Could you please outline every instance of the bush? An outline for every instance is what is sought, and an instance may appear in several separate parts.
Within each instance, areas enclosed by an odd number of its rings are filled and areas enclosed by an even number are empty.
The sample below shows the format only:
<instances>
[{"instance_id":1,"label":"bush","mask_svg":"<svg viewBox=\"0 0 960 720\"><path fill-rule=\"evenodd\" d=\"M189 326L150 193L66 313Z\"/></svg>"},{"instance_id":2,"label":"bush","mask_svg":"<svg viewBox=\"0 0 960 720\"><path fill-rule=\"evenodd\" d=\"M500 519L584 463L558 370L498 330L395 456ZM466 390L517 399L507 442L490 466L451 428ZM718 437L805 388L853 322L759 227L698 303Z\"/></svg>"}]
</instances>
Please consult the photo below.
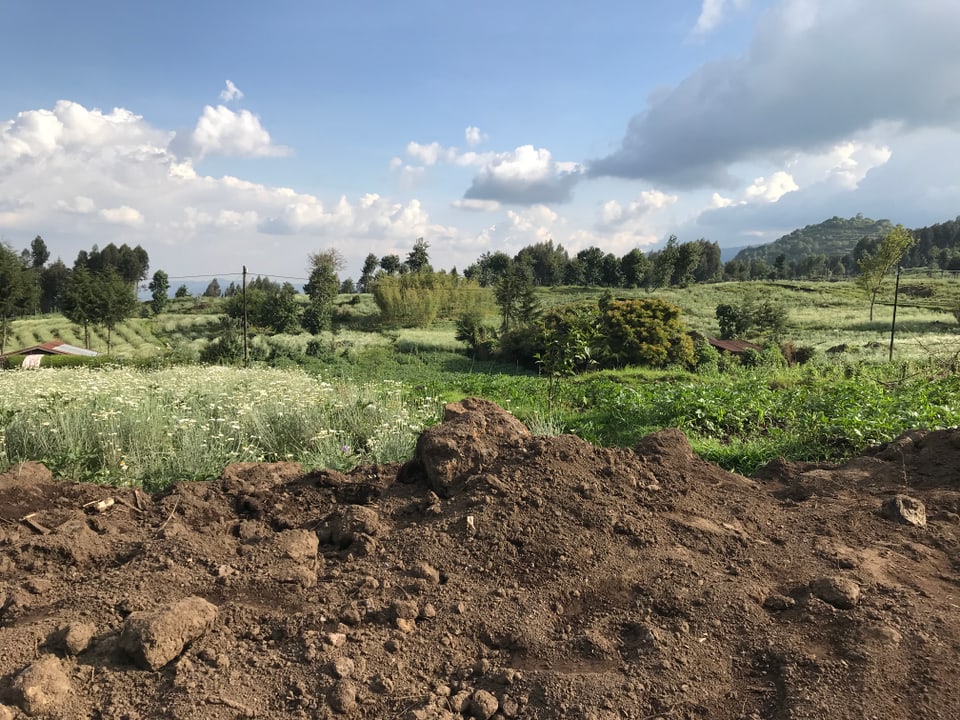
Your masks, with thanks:
<instances>
[{"instance_id":1,"label":"bush","mask_svg":"<svg viewBox=\"0 0 960 720\"><path fill-rule=\"evenodd\" d=\"M695 361L693 343L682 321L680 308L668 302L657 298L630 299L609 302L600 319L602 340L600 362L605 367L621 367L627 365L644 365L652 367L663 367L669 364L674 364L692 367Z\"/></svg>"},{"instance_id":2,"label":"bush","mask_svg":"<svg viewBox=\"0 0 960 720\"><path fill-rule=\"evenodd\" d=\"M477 312L466 312L458 318L456 325L456 339L461 342L465 342L469 347L470 355L477 360L488 360L492 355L496 339L496 330L491 326L484 324L481 315Z\"/></svg>"},{"instance_id":3,"label":"bush","mask_svg":"<svg viewBox=\"0 0 960 720\"><path fill-rule=\"evenodd\" d=\"M719 350L702 338L698 338L694 343L694 368L698 373L705 374L711 374L716 373L720 370L721 354Z\"/></svg>"}]
</instances>

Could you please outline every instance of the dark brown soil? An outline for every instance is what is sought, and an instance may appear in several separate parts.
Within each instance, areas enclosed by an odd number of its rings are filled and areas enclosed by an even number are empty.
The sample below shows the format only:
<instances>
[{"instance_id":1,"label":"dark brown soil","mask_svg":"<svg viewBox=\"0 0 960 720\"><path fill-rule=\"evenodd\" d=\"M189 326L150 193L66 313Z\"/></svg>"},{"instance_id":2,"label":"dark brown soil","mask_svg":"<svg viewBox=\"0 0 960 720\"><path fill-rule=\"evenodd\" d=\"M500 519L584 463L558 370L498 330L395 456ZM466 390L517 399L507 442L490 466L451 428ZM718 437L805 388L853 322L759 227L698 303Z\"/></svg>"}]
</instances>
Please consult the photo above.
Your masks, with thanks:
<instances>
[{"instance_id":1,"label":"dark brown soil","mask_svg":"<svg viewBox=\"0 0 960 720\"><path fill-rule=\"evenodd\" d=\"M40 465L16 466L0 477L0 720L25 715L52 718L430 718L683 719L960 718L960 554L960 431L914 432L843 466L774 463L753 480L728 473L694 456L681 432L666 431L647 437L633 450L598 449L572 436L535 438L496 405L468 399L448 409L447 421L422 435L415 459L406 465L304 474L296 464L244 464L227 467L218 481L179 484L160 496L59 481Z\"/></svg>"}]
</instances>

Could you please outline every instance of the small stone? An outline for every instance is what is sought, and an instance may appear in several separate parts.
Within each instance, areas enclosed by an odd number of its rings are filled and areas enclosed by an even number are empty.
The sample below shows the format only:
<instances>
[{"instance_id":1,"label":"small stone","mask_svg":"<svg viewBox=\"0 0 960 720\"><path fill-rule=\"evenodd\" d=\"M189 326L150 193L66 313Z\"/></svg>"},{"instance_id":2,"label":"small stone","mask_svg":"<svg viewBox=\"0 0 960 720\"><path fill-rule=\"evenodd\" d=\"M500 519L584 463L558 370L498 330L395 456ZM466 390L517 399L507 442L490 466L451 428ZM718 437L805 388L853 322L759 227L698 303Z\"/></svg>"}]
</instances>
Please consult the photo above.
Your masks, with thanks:
<instances>
[{"instance_id":1,"label":"small stone","mask_svg":"<svg viewBox=\"0 0 960 720\"><path fill-rule=\"evenodd\" d=\"M347 637L345 633L331 632L326 634L322 637L325 643L336 648L342 647L346 642Z\"/></svg>"},{"instance_id":2,"label":"small stone","mask_svg":"<svg viewBox=\"0 0 960 720\"><path fill-rule=\"evenodd\" d=\"M14 720L15 716L15 709L6 705L0 704L0 720Z\"/></svg>"},{"instance_id":3,"label":"small stone","mask_svg":"<svg viewBox=\"0 0 960 720\"><path fill-rule=\"evenodd\" d=\"M395 639L391 638L384 643L384 647L388 652L395 653L400 650L400 643Z\"/></svg>"},{"instance_id":4,"label":"small stone","mask_svg":"<svg viewBox=\"0 0 960 720\"><path fill-rule=\"evenodd\" d=\"M416 624L414 620L406 618L397 618L395 622L398 629L405 634L413 633L416 629Z\"/></svg>"},{"instance_id":5,"label":"small stone","mask_svg":"<svg viewBox=\"0 0 960 720\"><path fill-rule=\"evenodd\" d=\"M437 611L435 607L432 603L426 603L420 612L419 618L424 619L434 619L437 615Z\"/></svg>"},{"instance_id":6,"label":"small stone","mask_svg":"<svg viewBox=\"0 0 960 720\"><path fill-rule=\"evenodd\" d=\"M499 707L499 702L493 694L485 690L477 690L471 698L469 708L470 717L480 720L489 720L497 711Z\"/></svg>"},{"instance_id":7,"label":"small stone","mask_svg":"<svg viewBox=\"0 0 960 720\"><path fill-rule=\"evenodd\" d=\"M351 658L345 657L341 657L334 661L331 669L334 676L339 679L345 679L351 677L355 670L355 663Z\"/></svg>"},{"instance_id":8,"label":"small stone","mask_svg":"<svg viewBox=\"0 0 960 720\"><path fill-rule=\"evenodd\" d=\"M407 600L395 600L392 607L395 617L399 619L407 619L412 620L418 617L420 613L419 607L417 601Z\"/></svg>"},{"instance_id":9,"label":"small stone","mask_svg":"<svg viewBox=\"0 0 960 720\"><path fill-rule=\"evenodd\" d=\"M882 515L886 518L900 523L922 528L926 526L926 513L924 504L920 501L907 495L898 494L884 501L881 510Z\"/></svg>"},{"instance_id":10,"label":"small stone","mask_svg":"<svg viewBox=\"0 0 960 720\"><path fill-rule=\"evenodd\" d=\"M145 611L135 612L128 616L121 629L120 646L143 668L157 670L178 657L187 645L197 639L215 622L218 607L199 597L189 597L154 612Z\"/></svg>"},{"instance_id":11,"label":"small stone","mask_svg":"<svg viewBox=\"0 0 960 720\"><path fill-rule=\"evenodd\" d=\"M461 690L451 697L449 702L451 710L456 713L463 713L467 708L471 699L471 692L467 690Z\"/></svg>"},{"instance_id":12,"label":"small stone","mask_svg":"<svg viewBox=\"0 0 960 720\"><path fill-rule=\"evenodd\" d=\"M769 610L780 611L788 610L796 605L796 600L791 597L778 594L770 594L764 601L763 606Z\"/></svg>"},{"instance_id":13,"label":"small stone","mask_svg":"<svg viewBox=\"0 0 960 720\"><path fill-rule=\"evenodd\" d=\"M509 719L516 718L519 714L519 703L508 694L504 694L501 698L500 703L500 711L504 717Z\"/></svg>"},{"instance_id":14,"label":"small stone","mask_svg":"<svg viewBox=\"0 0 960 720\"><path fill-rule=\"evenodd\" d=\"M55 655L46 655L26 668L14 678L12 685L13 692L25 712L31 716L49 712L64 702L71 692L71 685L60 660Z\"/></svg>"},{"instance_id":15,"label":"small stone","mask_svg":"<svg viewBox=\"0 0 960 720\"><path fill-rule=\"evenodd\" d=\"M28 591L36 595L43 595L47 593L52 589L53 585L50 580L43 578L32 578L26 582L24 586Z\"/></svg>"},{"instance_id":16,"label":"small stone","mask_svg":"<svg viewBox=\"0 0 960 720\"><path fill-rule=\"evenodd\" d=\"M859 585L855 582L843 577L824 577L811 582L811 588L815 596L838 609L851 609L859 603L861 593Z\"/></svg>"},{"instance_id":17,"label":"small stone","mask_svg":"<svg viewBox=\"0 0 960 720\"><path fill-rule=\"evenodd\" d=\"M348 625L359 625L362 619L359 607L356 603L350 603L341 610L340 617L341 622Z\"/></svg>"},{"instance_id":18,"label":"small stone","mask_svg":"<svg viewBox=\"0 0 960 720\"><path fill-rule=\"evenodd\" d=\"M345 714L352 712L357 707L357 689L355 684L349 680L341 680L334 685L327 697L328 702L333 710L338 713Z\"/></svg>"},{"instance_id":19,"label":"small stone","mask_svg":"<svg viewBox=\"0 0 960 720\"><path fill-rule=\"evenodd\" d=\"M414 574L415 576L426 580L433 584L440 584L440 574L438 570L431 565L425 562L419 562L414 568Z\"/></svg>"}]
</instances>

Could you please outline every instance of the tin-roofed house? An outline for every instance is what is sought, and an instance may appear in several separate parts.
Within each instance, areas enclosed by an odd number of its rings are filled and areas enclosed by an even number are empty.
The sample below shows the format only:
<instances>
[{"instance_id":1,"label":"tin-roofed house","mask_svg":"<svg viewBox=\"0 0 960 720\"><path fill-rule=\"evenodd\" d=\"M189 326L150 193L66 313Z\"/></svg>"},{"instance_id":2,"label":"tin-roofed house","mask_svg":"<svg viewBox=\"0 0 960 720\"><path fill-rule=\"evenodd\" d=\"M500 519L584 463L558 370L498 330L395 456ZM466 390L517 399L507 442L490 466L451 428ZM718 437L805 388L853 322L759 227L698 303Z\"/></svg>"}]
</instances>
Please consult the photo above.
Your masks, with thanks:
<instances>
[{"instance_id":1,"label":"tin-roofed house","mask_svg":"<svg viewBox=\"0 0 960 720\"><path fill-rule=\"evenodd\" d=\"M42 359L46 356L65 355L93 357L98 356L98 352L71 345L59 340L52 340L47 342L16 350L0 355L0 366L16 364L20 357L19 363L22 368L37 368L41 366Z\"/></svg>"}]
</instances>

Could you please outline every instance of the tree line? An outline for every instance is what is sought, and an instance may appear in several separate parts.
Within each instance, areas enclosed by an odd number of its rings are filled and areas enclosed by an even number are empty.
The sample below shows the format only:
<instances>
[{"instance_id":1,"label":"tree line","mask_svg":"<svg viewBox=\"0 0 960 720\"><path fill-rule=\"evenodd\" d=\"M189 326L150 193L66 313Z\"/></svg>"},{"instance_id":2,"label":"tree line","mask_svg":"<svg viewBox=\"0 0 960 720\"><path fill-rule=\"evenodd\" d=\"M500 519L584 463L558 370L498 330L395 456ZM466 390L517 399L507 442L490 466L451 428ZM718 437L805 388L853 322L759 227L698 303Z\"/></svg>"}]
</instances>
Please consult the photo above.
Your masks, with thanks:
<instances>
[{"instance_id":1,"label":"tree line","mask_svg":"<svg viewBox=\"0 0 960 720\"><path fill-rule=\"evenodd\" d=\"M39 313L60 312L83 329L85 346L89 346L90 326L98 325L106 328L109 352L113 329L138 308L136 286L146 278L149 265L149 255L142 247L110 244L101 249L94 245L89 251L81 250L70 269L59 257L50 263L51 254L42 237L37 235L26 250L18 253L6 243L0 243L0 353L5 352L10 322L16 318Z\"/></svg>"}]
</instances>

